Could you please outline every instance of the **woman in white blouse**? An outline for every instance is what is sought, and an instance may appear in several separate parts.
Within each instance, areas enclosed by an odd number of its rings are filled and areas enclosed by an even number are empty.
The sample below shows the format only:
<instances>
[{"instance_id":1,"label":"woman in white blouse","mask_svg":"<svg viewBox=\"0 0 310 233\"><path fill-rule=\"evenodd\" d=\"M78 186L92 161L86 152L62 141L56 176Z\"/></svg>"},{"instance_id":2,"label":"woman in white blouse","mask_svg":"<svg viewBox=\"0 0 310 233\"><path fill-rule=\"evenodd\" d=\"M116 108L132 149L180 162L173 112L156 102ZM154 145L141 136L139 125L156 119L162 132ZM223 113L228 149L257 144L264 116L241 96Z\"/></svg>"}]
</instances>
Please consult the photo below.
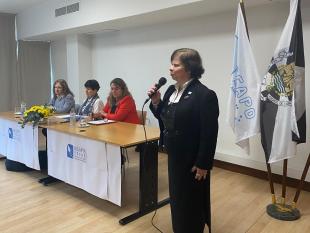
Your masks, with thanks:
<instances>
[{"instance_id":1,"label":"woman in white blouse","mask_svg":"<svg viewBox=\"0 0 310 233\"><path fill-rule=\"evenodd\" d=\"M99 113L103 108L104 105L102 101L99 97L98 92L100 88L100 86L98 82L96 80L92 79L93 80L87 80L84 85L85 89L85 92L87 97L83 103L80 107L78 113L78 115L87 115Z\"/></svg>"}]
</instances>

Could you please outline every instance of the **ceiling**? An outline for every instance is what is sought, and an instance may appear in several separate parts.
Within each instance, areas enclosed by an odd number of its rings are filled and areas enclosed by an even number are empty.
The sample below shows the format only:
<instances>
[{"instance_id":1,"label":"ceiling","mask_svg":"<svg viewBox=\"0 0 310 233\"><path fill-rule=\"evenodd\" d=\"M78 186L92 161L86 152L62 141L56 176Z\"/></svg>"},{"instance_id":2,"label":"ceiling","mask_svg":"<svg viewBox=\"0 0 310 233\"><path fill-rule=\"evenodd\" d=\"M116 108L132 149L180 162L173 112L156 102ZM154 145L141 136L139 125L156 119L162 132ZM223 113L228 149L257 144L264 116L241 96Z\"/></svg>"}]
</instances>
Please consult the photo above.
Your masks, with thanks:
<instances>
[{"instance_id":1,"label":"ceiling","mask_svg":"<svg viewBox=\"0 0 310 233\"><path fill-rule=\"evenodd\" d=\"M69 34L78 34L82 33L93 34L101 33L109 29L118 30L145 25L153 24L194 17L209 14L213 14L235 9L237 4L241 0L202 0L197 2L176 7L169 8L144 14L104 22L91 25L87 25L75 28L67 29L65 30L38 35L27 39L40 40L52 40L58 37L62 37ZM48 1L54 1L52 0L0 0L0 12L13 13L18 13L36 4ZM288 2L291 0L244 0L246 7L253 7L266 4L272 4L278 2ZM310 0L306 0L307 3Z\"/></svg>"},{"instance_id":2,"label":"ceiling","mask_svg":"<svg viewBox=\"0 0 310 233\"><path fill-rule=\"evenodd\" d=\"M34 5L49 0L0 0L0 12L7 13L12 13L16 14L21 11Z\"/></svg>"},{"instance_id":3,"label":"ceiling","mask_svg":"<svg viewBox=\"0 0 310 233\"><path fill-rule=\"evenodd\" d=\"M51 0L0 0L0 12L9 13L13 13L17 14L17 13L30 7L36 4L39 4L43 2L49 1ZM269 2L289 1L287 0L244 0L245 4L250 6L263 4ZM227 6L234 4L240 0L217 0L216 8L223 8L223 9L227 8ZM204 0L204 2L213 2L209 0L208 0Z\"/></svg>"}]
</instances>

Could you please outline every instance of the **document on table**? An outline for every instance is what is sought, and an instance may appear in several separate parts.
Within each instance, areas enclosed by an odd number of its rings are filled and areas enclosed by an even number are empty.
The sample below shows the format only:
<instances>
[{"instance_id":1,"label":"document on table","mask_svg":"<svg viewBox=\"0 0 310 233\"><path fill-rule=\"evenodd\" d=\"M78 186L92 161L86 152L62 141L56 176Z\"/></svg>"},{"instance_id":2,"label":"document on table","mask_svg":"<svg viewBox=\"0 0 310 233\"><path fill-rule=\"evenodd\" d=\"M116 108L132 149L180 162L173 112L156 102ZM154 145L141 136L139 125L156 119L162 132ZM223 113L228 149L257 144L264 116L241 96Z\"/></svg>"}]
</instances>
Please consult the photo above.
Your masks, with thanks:
<instances>
[{"instance_id":1,"label":"document on table","mask_svg":"<svg viewBox=\"0 0 310 233\"><path fill-rule=\"evenodd\" d=\"M103 124L107 124L112 123L117 121L104 119L103 120L89 121L88 124L99 125Z\"/></svg>"}]
</instances>

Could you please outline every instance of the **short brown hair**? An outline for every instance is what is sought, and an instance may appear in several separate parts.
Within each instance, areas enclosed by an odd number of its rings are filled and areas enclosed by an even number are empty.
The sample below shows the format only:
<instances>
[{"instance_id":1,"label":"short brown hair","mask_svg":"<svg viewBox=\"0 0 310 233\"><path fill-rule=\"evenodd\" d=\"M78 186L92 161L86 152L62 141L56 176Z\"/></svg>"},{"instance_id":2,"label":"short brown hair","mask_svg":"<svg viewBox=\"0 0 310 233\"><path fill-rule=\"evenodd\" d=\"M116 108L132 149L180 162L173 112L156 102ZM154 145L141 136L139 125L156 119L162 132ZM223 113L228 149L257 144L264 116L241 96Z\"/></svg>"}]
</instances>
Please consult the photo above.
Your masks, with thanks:
<instances>
[{"instance_id":1,"label":"short brown hair","mask_svg":"<svg viewBox=\"0 0 310 233\"><path fill-rule=\"evenodd\" d=\"M174 58L178 57L183 65L186 71L190 72L190 74L191 78L195 78L197 79L201 78L201 77L205 70L204 69L202 65L202 60L199 53L196 50L188 48L181 48L174 51L171 56L171 63Z\"/></svg>"}]
</instances>

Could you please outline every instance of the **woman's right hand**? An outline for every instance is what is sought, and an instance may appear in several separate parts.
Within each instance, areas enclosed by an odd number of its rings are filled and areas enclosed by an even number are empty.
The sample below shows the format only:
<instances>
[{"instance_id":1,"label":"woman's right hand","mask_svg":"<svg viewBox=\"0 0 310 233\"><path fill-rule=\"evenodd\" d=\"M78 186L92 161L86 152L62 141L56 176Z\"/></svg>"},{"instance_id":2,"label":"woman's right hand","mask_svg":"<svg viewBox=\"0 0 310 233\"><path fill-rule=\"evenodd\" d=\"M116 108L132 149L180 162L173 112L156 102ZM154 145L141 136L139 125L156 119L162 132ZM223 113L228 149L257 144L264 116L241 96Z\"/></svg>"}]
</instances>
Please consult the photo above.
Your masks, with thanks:
<instances>
[{"instance_id":1,"label":"woman's right hand","mask_svg":"<svg viewBox=\"0 0 310 233\"><path fill-rule=\"evenodd\" d=\"M92 116L93 119L100 118L102 117L102 113L98 112L100 113L93 113Z\"/></svg>"},{"instance_id":2,"label":"woman's right hand","mask_svg":"<svg viewBox=\"0 0 310 233\"><path fill-rule=\"evenodd\" d=\"M151 100L153 105L155 105L159 104L161 97L161 93L157 90L156 92L156 87L155 85L153 86L149 89L147 93L149 97L150 96L151 96Z\"/></svg>"}]
</instances>

